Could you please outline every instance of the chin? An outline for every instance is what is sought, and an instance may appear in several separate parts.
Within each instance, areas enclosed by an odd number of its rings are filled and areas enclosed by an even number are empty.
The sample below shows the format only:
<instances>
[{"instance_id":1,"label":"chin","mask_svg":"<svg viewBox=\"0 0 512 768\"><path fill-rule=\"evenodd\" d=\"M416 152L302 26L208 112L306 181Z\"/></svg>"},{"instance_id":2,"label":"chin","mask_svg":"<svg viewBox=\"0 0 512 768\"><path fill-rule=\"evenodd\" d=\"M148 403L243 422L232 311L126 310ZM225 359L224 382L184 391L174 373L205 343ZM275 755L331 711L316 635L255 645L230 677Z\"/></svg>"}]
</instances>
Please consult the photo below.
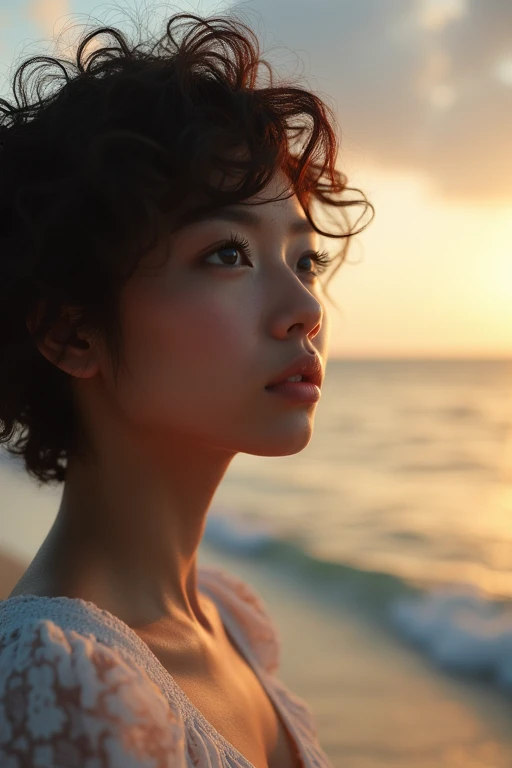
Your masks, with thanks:
<instances>
[{"instance_id":1,"label":"chin","mask_svg":"<svg viewBox=\"0 0 512 768\"><path fill-rule=\"evenodd\" d=\"M302 451L310 442L313 432L312 424L308 423L307 427L303 425L302 429L288 430L288 432L284 429L278 433L274 431L273 435L262 436L257 440L253 440L245 447L240 450L246 453L264 457L274 457L293 455Z\"/></svg>"}]
</instances>

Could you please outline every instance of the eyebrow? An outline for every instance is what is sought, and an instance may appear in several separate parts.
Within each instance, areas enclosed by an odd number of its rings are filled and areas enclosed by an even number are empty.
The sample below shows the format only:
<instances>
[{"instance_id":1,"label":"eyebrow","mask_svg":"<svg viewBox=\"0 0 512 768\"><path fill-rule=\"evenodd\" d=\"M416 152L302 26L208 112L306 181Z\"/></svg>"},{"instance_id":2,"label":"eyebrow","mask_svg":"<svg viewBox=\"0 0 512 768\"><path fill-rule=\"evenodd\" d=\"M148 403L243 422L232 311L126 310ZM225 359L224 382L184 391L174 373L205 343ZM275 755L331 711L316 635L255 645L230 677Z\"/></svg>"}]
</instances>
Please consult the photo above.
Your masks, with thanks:
<instances>
[{"instance_id":1,"label":"eyebrow","mask_svg":"<svg viewBox=\"0 0 512 768\"><path fill-rule=\"evenodd\" d=\"M256 213L252 212L245 207L238 207L236 204L211 211L203 215L194 218L194 223L201 222L206 222L212 220L235 221L242 223L254 228L260 227L263 222L263 218ZM307 219L297 218L290 222L288 229L290 234L308 234L317 232Z\"/></svg>"}]
</instances>

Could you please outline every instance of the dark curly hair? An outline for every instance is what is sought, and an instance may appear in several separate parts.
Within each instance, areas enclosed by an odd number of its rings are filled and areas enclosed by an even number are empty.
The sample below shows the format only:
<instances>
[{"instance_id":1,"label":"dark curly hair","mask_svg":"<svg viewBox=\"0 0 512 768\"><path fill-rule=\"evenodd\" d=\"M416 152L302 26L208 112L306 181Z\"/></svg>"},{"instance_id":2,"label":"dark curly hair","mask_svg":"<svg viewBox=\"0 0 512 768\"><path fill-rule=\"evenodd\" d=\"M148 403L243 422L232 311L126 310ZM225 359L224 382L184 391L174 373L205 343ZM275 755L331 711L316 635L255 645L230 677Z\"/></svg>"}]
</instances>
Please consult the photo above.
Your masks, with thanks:
<instances>
[{"instance_id":1,"label":"dark curly hair","mask_svg":"<svg viewBox=\"0 0 512 768\"><path fill-rule=\"evenodd\" d=\"M14 103L0 98L0 441L11 456L22 456L25 469L40 485L65 481L68 456L79 449L80 416L74 409L70 375L46 359L36 346L65 309L76 311L74 330L103 335L115 378L119 370L122 333L118 313L118 298L123 284L162 235L213 210L258 195L279 168L286 173L291 188L318 234L343 240L338 266L343 262L350 236L367 226L356 227L367 209L375 213L362 192L348 188L346 176L335 168L338 148L333 111L316 95L292 83L275 84L272 68L260 55L259 42L249 27L231 15L206 17L181 12L171 17L161 38L130 45L125 34L107 25L81 34L74 60L40 55L27 59L16 70L12 84ZM325 233L313 223L309 207L313 198L338 210L344 225L340 234ZM236 179L238 183L229 187L210 183L213 171ZM364 211L351 227L345 208L362 204ZM269 85L256 87L259 64L267 66ZM359 192L359 199L341 197L346 191ZM99 35L109 38L103 47L98 46ZM294 153L294 140L306 138Z\"/></svg>"}]
</instances>

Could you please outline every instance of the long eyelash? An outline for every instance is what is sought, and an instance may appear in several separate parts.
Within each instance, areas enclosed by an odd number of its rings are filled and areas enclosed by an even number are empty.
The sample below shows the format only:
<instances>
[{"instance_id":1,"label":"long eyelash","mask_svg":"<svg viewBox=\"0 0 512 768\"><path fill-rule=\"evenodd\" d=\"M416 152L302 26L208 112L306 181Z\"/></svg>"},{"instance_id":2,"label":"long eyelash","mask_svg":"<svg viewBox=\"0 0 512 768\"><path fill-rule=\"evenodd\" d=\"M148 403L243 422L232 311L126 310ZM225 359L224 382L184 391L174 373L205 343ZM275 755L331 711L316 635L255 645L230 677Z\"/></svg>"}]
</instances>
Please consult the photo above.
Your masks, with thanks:
<instances>
[{"instance_id":1,"label":"long eyelash","mask_svg":"<svg viewBox=\"0 0 512 768\"><path fill-rule=\"evenodd\" d=\"M221 249L226 248L232 246L238 246L243 252L245 256L249 258L252 254L249 242L246 237L242 237L239 233L233 234L231 231L229 240L222 244Z\"/></svg>"},{"instance_id":2,"label":"long eyelash","mask_svg":"<svg viewBox=\"0 0 512 768\"><path fill-rule=\"evenodd\" d=\"M308 257L315 261L317 268L314 272L311 272L311 274L319 275L326 271L334 259L327 251L317 252L308 253L304 255L303 258Z\"/></svg>"}]
</instances>

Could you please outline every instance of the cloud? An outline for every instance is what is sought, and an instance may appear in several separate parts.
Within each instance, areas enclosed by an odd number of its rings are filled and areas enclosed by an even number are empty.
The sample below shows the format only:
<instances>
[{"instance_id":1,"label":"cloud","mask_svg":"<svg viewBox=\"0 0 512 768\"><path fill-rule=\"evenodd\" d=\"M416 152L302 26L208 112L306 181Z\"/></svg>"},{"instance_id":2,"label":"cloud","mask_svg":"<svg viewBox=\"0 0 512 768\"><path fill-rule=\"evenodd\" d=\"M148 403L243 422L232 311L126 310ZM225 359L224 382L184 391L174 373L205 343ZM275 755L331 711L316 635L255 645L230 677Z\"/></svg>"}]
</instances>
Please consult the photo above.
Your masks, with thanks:
<instances>
[{"instance_id":1,"label":"cloud","mask_svg":"<svg viewBox=\"0 0 512 768\"><path fill-rule=\"evenodd\" d=\"M42 33L48 36L52 36L57 34L65 21L64 16L71 13L70 0L30 0L27 9L27 15L29 19L41 29Z\"/></svg>"},{"instance_id":2,"label":"cloud","mask_svg":"<svg viewBox=\"0 0 512 768\"><path fill-rule=\"evenodd\" d=\"M428 175L443 195L457 199L486 200L512 197L512 87L506 78L497 78L500 63L512 57L512 3L508 0L452 0L450 12L443 11L437 0L377 0L252 0L232 5L249 24L254 24L253 10L260 15L263 23L264 55L281 69L282 45L294 50L306 66L305 80L335 108L341 130L342 144L359 147L367 159L384 168L420 172Z\"/></svg>"}]
</instances>

